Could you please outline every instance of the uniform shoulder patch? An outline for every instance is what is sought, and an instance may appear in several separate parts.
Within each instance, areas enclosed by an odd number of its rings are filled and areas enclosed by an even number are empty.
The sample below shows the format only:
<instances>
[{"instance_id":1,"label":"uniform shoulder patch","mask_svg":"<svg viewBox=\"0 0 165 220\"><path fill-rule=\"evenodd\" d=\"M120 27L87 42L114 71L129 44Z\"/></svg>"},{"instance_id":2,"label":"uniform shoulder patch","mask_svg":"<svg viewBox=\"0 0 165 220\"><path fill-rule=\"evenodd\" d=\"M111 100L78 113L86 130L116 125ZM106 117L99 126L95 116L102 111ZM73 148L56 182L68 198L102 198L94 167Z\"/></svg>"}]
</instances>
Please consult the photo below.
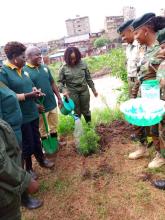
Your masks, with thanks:
<instances>
[{"instance_id":1,"label":"uniform shoulder patch","mask_svg":"<svg viewBox=\"0 0 165 220\"><path fill-rule=\"evenodd\" d=\"M47 74L48 72L48 68L46 67L44 67L44 70Z\"/></svg>"},{"instance_id":2,"label":"uniform shoulder patch","mask_svg":"<svg viewBox=\"0 0 165 220\"><path fill-rule=\"evenodd\" d=\"M29 77L29 73L25 71L24 74L25 75L28 77Z\"/></svg>"}]
</instances>

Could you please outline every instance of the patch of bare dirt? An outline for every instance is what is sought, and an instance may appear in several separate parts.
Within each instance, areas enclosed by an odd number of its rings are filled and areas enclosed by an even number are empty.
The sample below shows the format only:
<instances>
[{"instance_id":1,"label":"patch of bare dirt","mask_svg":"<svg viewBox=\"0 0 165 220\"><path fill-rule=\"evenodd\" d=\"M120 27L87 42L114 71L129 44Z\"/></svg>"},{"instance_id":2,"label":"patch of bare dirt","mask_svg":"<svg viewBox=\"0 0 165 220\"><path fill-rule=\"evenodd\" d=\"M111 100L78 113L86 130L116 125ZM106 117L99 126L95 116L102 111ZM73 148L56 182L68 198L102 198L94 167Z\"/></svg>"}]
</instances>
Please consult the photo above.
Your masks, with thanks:
<instances>
[{"instance_id":1,"label":"patch of bare dirt","mask_svg":"<svg viewBox=\"0 0 165 220\"><path fill-rule=\"evenodd\" d=\"M110 125L101 125L96 129L101 136L101 147L105 150L100 153L86 157L81 156L76 153L73 138L68 136L64 138L67 144L61 147L59 151L52 159L55 163L55 168L52 170L41 169L35 161L35 171L39 174L40 192L35 196L44 200L44 206L39 209L31 211L23 209L23 220L109 220L161 220L165 219L165 211L164 207L165 201L165 192L154 188L151 183L157 177L165 178L164 170L156 172L149 172L146 168L152 158L145 158L137 160L128 160L127 154L137 148L136 144L131 142L129 138L132 128L126 122L120 121L115 121Z\"/></svg>"}]
</instances>

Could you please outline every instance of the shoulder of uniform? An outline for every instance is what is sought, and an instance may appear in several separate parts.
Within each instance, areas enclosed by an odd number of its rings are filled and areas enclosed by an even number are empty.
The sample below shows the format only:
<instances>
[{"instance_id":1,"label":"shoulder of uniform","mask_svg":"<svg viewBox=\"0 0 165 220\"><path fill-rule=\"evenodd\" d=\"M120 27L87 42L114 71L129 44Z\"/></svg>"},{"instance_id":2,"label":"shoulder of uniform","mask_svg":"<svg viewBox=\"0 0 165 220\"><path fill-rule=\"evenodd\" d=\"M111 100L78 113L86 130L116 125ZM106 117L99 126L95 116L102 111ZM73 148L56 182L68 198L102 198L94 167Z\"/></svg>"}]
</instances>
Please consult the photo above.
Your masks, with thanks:
<instances>
[{"instance_id":1,"label":"shoulder of uniform","mask_svg":"<svg viewBox=\"0 0 165 220\"><path fill-rule=\"evenodd\" d=\"M82 60L81 60L79 64L82 68L83 67L87 68L87 64L86 61Z\"/></svg>"}]
</instances>

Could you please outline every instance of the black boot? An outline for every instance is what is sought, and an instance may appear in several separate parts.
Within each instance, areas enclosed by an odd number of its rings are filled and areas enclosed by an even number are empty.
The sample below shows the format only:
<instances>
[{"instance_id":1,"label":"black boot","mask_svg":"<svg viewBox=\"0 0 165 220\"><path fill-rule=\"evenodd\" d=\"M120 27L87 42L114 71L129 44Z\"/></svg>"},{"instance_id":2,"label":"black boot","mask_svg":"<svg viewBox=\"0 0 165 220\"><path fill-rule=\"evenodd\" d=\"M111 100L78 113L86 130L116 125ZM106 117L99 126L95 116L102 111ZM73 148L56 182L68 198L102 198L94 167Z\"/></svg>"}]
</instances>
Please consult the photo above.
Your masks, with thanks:
<instances>
[{"instance_id":1,"label":"black boot","mask_svg":"<svg viewBox=\"0 0 165 220\"><path fill-rule=\"evenodd\" d=\"M91 115L86 115L84 116L86 123L90 123L91 121Z\"/></svg>"},{"instance_id":2,"label":"black boot","mask_svg":"<svg viewBox=\"0 0 165 220\"><path fill-rule=\"evenodd\" d=\"M43 159L38 160L40 166L44 168L50 168L54 167L55 163L54 165L54 161L53 163L52 161L45 158L41 158Z\"/></svg>"},{"instance_id":3,"label":"black boot","mask_svg":"<svg viewBox=\"0 0 165 220\"><path fill-rule=\"evenodd\" d=\"M29 172L34 180L38 179L38 178L37 174L33 171L32 165L32 161L31 156L30 156L26 158L25 161L26 168L27 172Z\"/></svg>"},{"instance_id":4,"label":"black boot","mask_svg":"<svg viewBox=\"0 0 165 220\"><path fill-rule=\"evenodd\" d=\"M164 190L165 190L165 180L155 180L153 183L154 186L159 189Z\"/></svg>"},{"instance_id":5,"label":"black boot","mask_svg":"<svg viewBox=\"0 0 165 220\"><path fill-rule=\"evenodd\" d=\"M28 194L29 193L24 192L21 197L21 202L22 206L23 206L29 209L36 209L42 206L43 205L43 201L39 200L35 198L30 197Z\"/></svg>"}]
</instances>

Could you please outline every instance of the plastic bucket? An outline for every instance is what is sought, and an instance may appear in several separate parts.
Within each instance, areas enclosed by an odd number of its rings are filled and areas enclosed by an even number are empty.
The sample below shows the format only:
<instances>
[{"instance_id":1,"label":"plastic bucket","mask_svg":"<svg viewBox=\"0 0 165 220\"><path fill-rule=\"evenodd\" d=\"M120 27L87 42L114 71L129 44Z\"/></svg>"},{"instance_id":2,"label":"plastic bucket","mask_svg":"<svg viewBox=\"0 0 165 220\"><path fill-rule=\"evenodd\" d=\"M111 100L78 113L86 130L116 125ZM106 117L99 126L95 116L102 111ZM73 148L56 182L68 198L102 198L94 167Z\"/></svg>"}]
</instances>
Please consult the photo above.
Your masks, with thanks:
<instances>
[{"instance_id":1,"label":"plastic bucket","mask_svg":"<svg viewBox=\"0 0 165 220\"><path fill-rule=\"evenodd\" d=\"M63 115L67 115L71 113L72 113L73 109L74 111L75 106L73 100L69 98L70 99L64 98L63 99L63 105L61 109L60 110Z\"/></svg>"},{"instance_id":2,"label":"plastic bucket","mask_svg":"<svg viewBox=\"0 0 165 220\"><path fill-rule=\"evenodd\" d=\"M141 96L142 98L153 99L160 99L160 88L159 81L157 80L146 80L142 83L141 88Z\"/></svg>"},{"instance_id":3,"label":"plastic bucket","mask_svg":"<svg viewBox=\"0 0 165 220\"><path fill-rule=\"evenodd\" d=\"M130 123L134 125L141 126L149 126L157 124L161 121L163 116L165 112L164 101L160 100L155 100L153 104L150 99L136 98L138 99L131 99L121 104L120 109L124 114L125 119Z\"/></svg>"}]
</instances>

